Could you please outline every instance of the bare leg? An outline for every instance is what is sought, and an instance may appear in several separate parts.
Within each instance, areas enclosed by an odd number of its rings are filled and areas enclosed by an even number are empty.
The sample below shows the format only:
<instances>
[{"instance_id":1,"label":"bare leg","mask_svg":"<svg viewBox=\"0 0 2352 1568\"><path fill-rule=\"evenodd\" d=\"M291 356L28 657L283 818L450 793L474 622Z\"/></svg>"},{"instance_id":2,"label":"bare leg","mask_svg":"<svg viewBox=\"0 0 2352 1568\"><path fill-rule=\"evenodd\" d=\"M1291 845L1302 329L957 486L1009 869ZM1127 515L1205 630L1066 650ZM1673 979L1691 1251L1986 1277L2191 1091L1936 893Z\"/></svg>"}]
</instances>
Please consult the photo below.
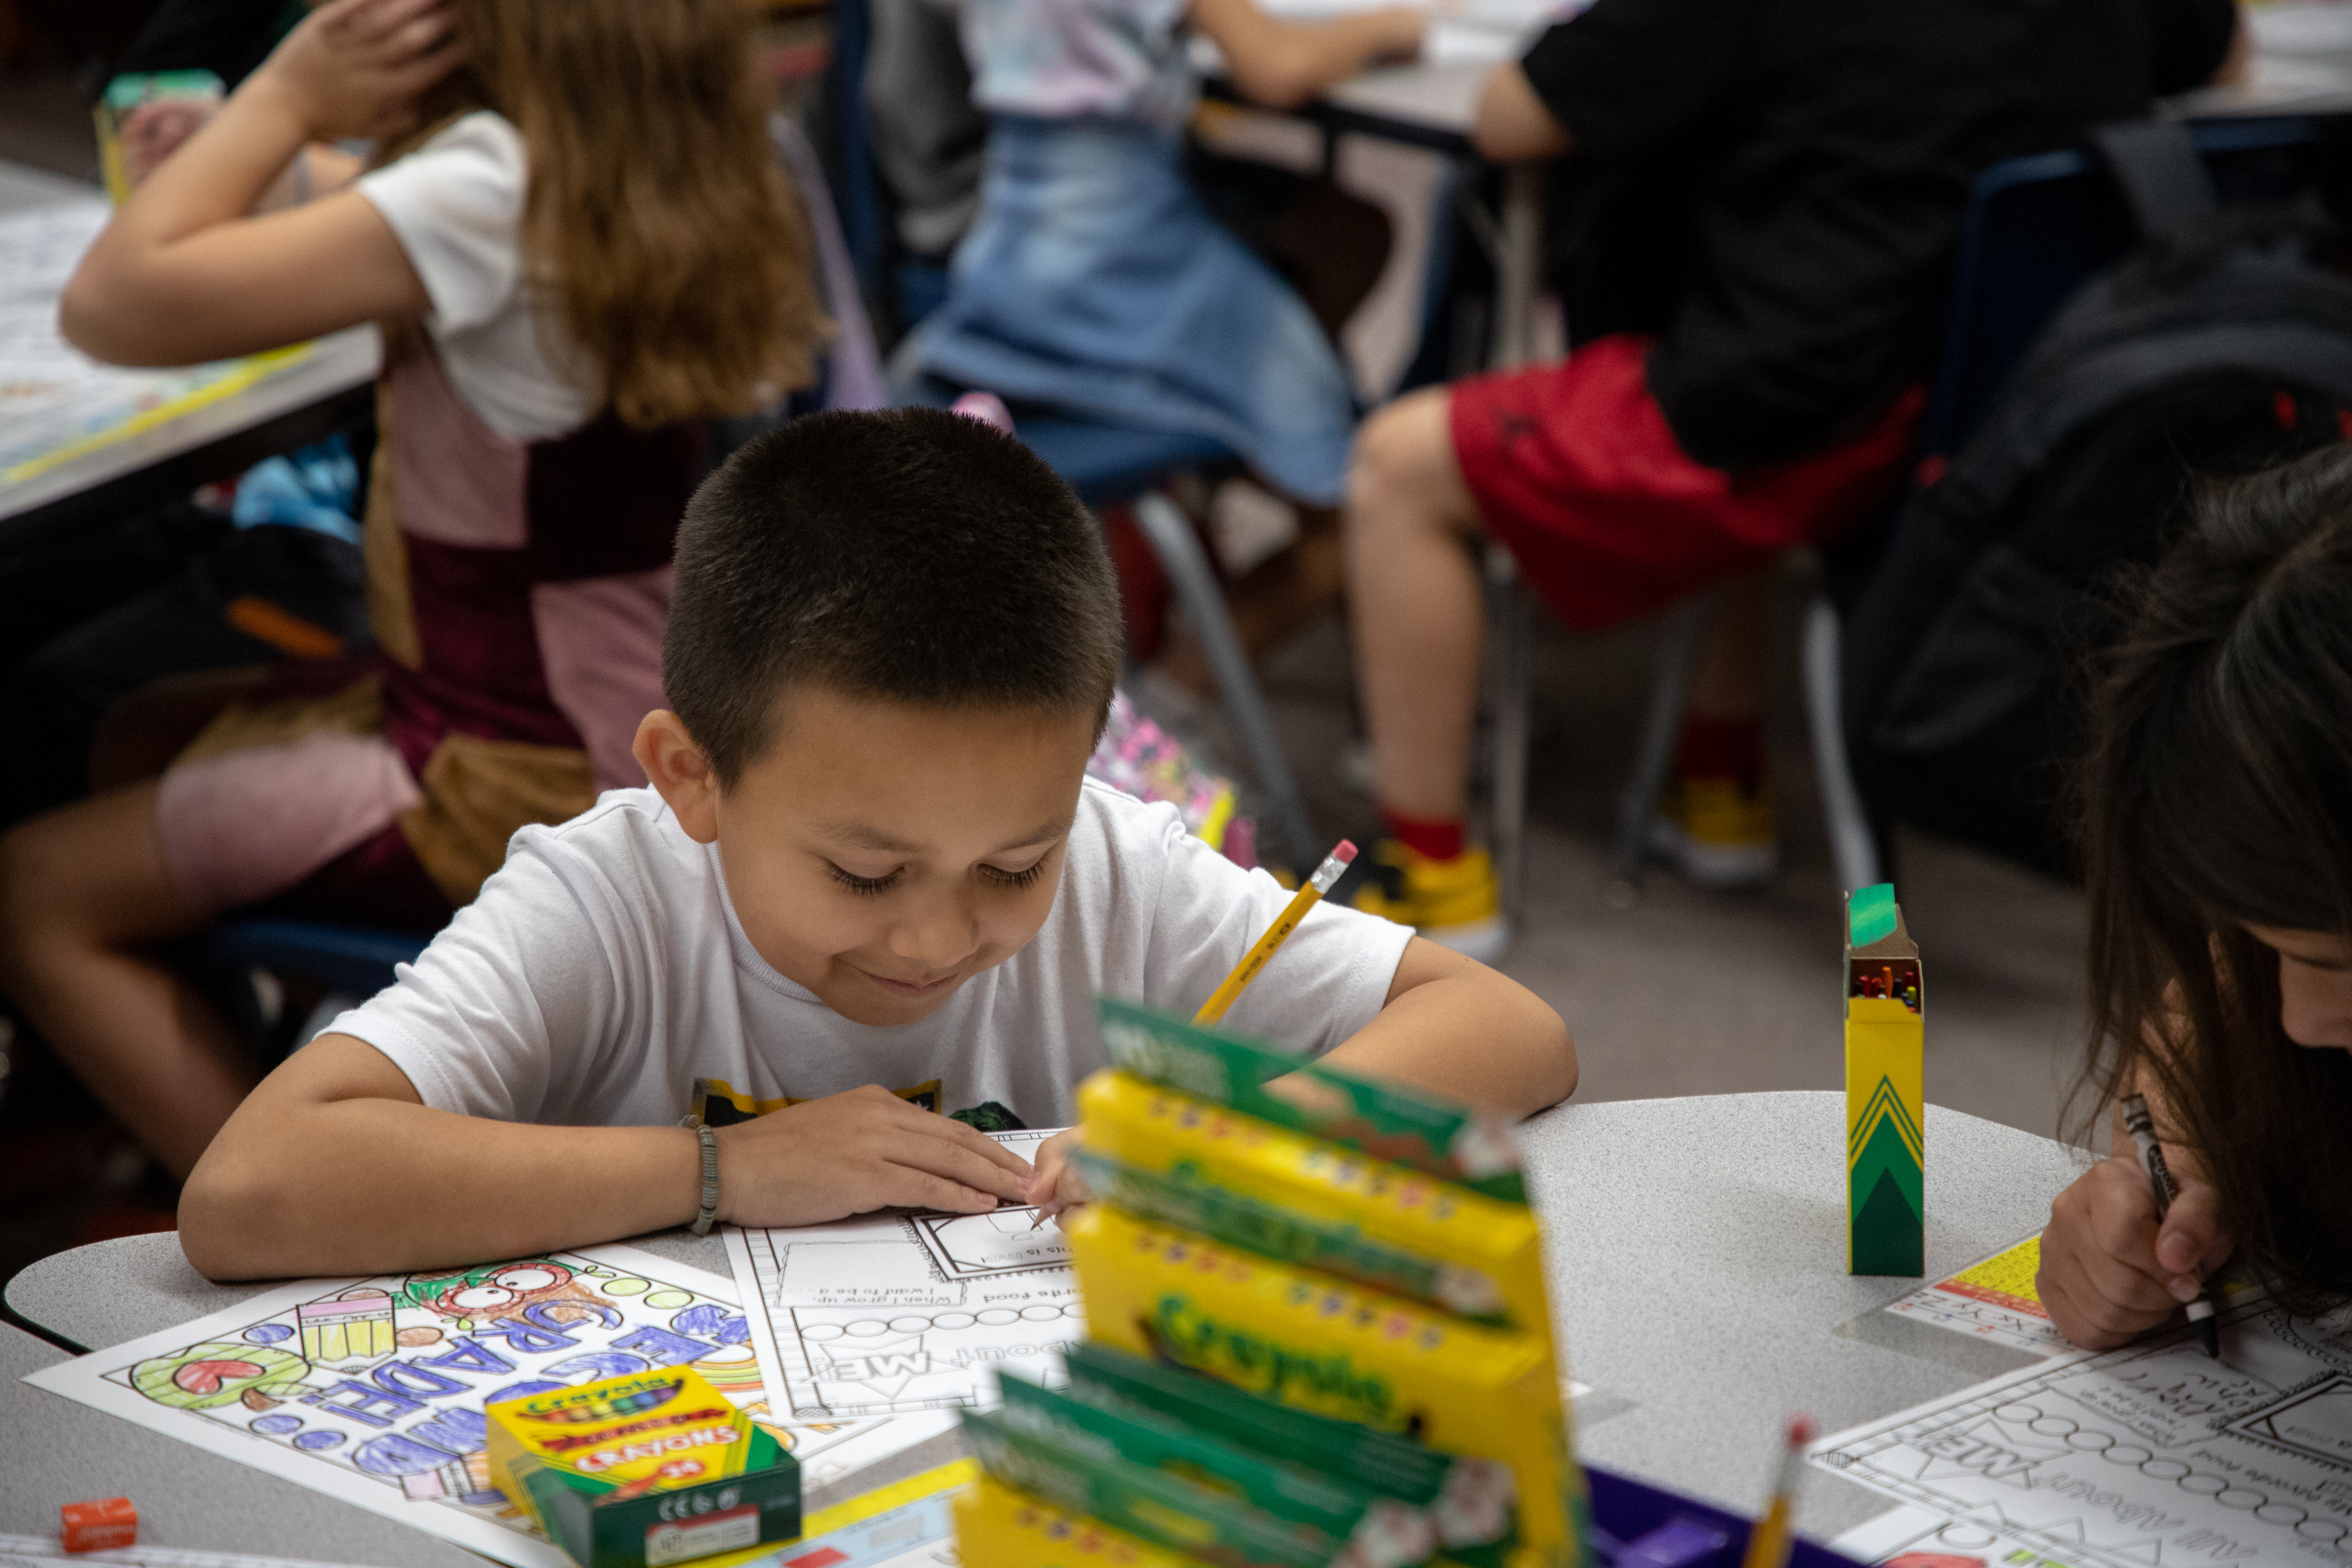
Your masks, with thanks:
<instances>
[{"instance_id":1,"label":"bare leg","mask_svg":"<svg viewBox=\"0 0 2352 1568\"><path fill-rule=\"evenodd\" d=\"M1349 479L1345 558L1359 680L1371 736L1380 803L1409 816L1457 821L1466 814L1469 764L1484 631L1480 575L1467 543L1483 533L1475 501L1455 462L1449 425L1450 392L1437 387L1407 396L1374 414L1360 430Z\"/></svg>"},{"instance_id":2,"label":"bare leg","mask_svg":"<svg viewBox=\"0 0 2352 1568\"><path fill-rule=\"evenodd\" d=\"M1764 677L1770 656L1770 635L1775 584L1775 571L1770 568L1725 585L1710 638L1692 686L1686 711L1697 718L1720 720L1755 719L1760 716Z\"/></svg>"},{"instance_id":3,"label":"bare leg","mask_svg":"<svg viewBox=\"0 0 2352 1568\"><path fill-rule=\"evenodd\" d=\"M194 907L174 888L163 870L155 812L156 784L148 783L120 789L29 820L0 839L0 984L67 1062L174 1175L184 1177L258 1077L226 1022L183 979L139 951L147 942L203 930L214 912Z\"/></svg>"}]
</instances>

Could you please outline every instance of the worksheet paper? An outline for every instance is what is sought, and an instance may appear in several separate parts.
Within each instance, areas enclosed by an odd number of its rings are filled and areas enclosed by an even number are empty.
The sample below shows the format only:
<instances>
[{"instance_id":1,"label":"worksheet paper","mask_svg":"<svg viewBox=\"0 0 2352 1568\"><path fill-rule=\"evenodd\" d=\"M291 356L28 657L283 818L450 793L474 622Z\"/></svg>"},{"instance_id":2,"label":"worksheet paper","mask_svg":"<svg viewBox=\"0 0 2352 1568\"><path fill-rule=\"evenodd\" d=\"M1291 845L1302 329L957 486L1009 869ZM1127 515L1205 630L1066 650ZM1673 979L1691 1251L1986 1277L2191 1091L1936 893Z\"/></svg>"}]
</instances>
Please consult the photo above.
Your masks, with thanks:
<instances>
[{"instance_id":1,"label":"worksheet paper","mask_svg":"<svg viewBox=\"0 0 2352 1568\"><path fill-rule=\"evenodd\" d=\"M671 1365L689 1365L796 1454L807 1486L840 1479L946 1429L944 1419L787 1422L748 1342L750 1326L731 1281L628 1247L594 1247L463 1270L299 1282L276 1288L206 1318L30 1373L24 1381L522 1568L573 1568L491 1484L486 1465L486 1405L499 1399Z\"/></svg>"},{"instance_id":2,"label":"worksheet paper","mask_svg":"<svg viewBox=\"0 0 2352 1568\"><path fill-rule=\"evenodd\" d=\"M1907 1506L1890 1510L1828 1542L1832 1551L1854 1561L1894 1568L2078 1568L2074 1560L2052 1554L2004 1531Z\"/></svg>"},{"instance_id":3,"label":"worksheet paper","mask_svg":"<svg viewBox=\"0 0 2352 1568\"><path fill-rule=\"evenodd\" d=\"M0 217L0 484L26 479L64 458L253 383L310 353L307 345L263 355L168 370L132 370L100 364L65 342L56 324L59 296L85 250L112 213L108 200L96 195L45 205Z\"/></svg>"},{"instance_id":4,"label":"worksheet paper","mask_svg":"<svg viewBox=\"0 0 2352 1568\"><path fill-rule=\"evenodd\" d=\"M2073 1348L2054 1328L2041 1302L2036 1286L2040 1257L2039 1234L1888 1305L1884 1310L1916 1321L2044 1356L2065 1353Z\"/></svg>"},{"instance_id":5,"label":"worksheet paper","mask_svg":"<svg viewBox=\"0 0 2352 1568\"><path fill-rule=\"evenodd\" d=\"M1037 1381L1063 1382L1058 1355L1085 1336L1077 1288L1061 1231L1030 1207L1003 1207L984 1215L887 1214L801 1228L726 1228L734 1277L747 1285L751 1338L769 1388L794 1421L835 1421L883 1415L908 1416L996 1403L992 1372L1002 1367ZM1003 1145L1029 1159L1053 1129L993 1134Z\"/></svg>"},{"instance_id":6,"label":"worksheet paper","mask_svg":"<svg viewBox=\"0 0 2352 1568\"><path fill-rule=\"evenodd\" d=\"M334 1568L330 1563L142 1545L91 1552L68 1552L58 1540L0 1533L0 1568L101 1568L104 1564L124 1568Z\"/></svg>"},{"instance_id":7,"label":"worksheet paper","mask_svg":"<svg viewBox=\"0 0 2352 1568\"><path fill-rule=\"evenodd\" d=\"M2352 1308L2318 1321L2292 1319L2257 1300L2223 1310L2221 1360L2208 1359L2185 1329L2110 1352L2074 1352L1820 1442L1812 1461L1899 1501L1922 1519L1892 1521L1889 1539L1915 1527L1917 1552L1947 1555L1946 1525L1973 1526L1958 1539L1984 1535L1986 1561L2016 1568L2040 1558L2070 1568L2204 1568L2352 1563Z\"/></svg>"}]
</instances>

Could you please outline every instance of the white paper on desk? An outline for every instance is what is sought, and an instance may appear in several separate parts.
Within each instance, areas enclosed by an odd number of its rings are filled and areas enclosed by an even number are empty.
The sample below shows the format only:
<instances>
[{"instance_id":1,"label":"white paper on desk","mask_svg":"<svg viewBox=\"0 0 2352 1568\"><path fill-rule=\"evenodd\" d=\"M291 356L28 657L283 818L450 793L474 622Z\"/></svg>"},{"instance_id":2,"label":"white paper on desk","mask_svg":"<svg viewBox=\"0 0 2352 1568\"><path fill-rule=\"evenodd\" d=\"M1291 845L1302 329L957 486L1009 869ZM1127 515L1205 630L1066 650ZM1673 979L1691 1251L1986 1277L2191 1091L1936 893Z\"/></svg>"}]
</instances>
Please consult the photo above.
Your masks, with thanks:
<instances>
[{"instance_id":1,"label":"white paper on desk","mask_svg":"<svg viewBox=\"0 0 2352 1568\"><path fill-rule=\"evenodd\" d=\"M594 1247L460 1271L304 1281L275 1288L219 1313L28 1374L24 1381L522 1568L572 1568L569 1559L489 1486L483 1408L490 1400L669 1365L689 1364L796 1454L808 1483L833 1479L897 1453L940 1428L937 1423L871 1420L792 1426L772 1414L776 1393L764 1385L732 1281L626 1247ZM367 1306L341 1325L318 1309L355 1300Z\"/></svg>"},{"instance_id":2,"label":"white paper on desk","mask_svg":"<svg viewBox=\"0 0 2352 1568\"><path fill-rule=\"evenodd\" d=\"M1943 1522L1967 1524L2072 1568L2180 1568L2186 1564L2347 1563L2352 1537L2352 1308L2322 1321L2294 1320L2259 1302L2223 1310L2221 1361L2209 1360L2185 1331L2108 1352L2076 1352L1821 1441L1813 1461Z\"/></svg>"},{"instance_id":3,"label":"white paper on desk","mask_svg":"<svg viewBox=\"0 0 2352 1568\"><path fill-rule=\"evenodd\" d=\"M2007 1531L1964 1520L1955 1520L1920 1508L1903 1506L1893 1509L1842 1534L1828 1543L1832 1552L1859 1562L1904 1568L2081 1568L2078 1559L2045 1550Z\"/></svg>"},{"instance_id":4,"label":"white paper on desk","mask_svg":"<svg viewBox=\"0 0 2352 1568\"><path fill-rule=\"evenodd\" d=\"M92 1552L68 1553L58 1540L0 1533L0 1568L100 1568L110 1563L124 1568L337 1568L333 1565L315 1562L143 1545Z\"/></svg>"},{"instance_id":5,"label":"white paper on desk","mask_svg":"<svg viewBox=\"0 0 2352 1568\"><path fill-rule=\"evenodd\" d=\"M2041 1356L2066 1353L2074 1348L2053 1326L2040 1300L2035 1284L2039 1266L2040 1237L2036 1234L1885 1307L1884 1311Z\"/></svg>"},{"instance_id":6,"label":"white paper on desk","mask_svg":"<svg viewBox=\"0 0 2352 1568\"><path fill-rule=\"evenodd\" d=\"M0 218L0 482L36 468L58 451L125 426L141 416L200 395L233 379L258 374L254 361L236 359L176 369L136 370L100 364L67 343L58 330L58 298L81 256L110 215L111 206L101 195L51 203Z\"/></svg>"},{"instance_id":7,"label":"white paper on desk","mask_svg":"<svg viewBox=\"0 0 2352 1568\"><path fill-rule=\"evenodd\" d=\"M1055 1357L1085 1336L1076 1279L1061 1232L1051 1224L1033 1229L1035 1209L1003 1207L984 1215L891 1214L796 1228L726 1228L735 1278L749 1282L751 1341L772 1391L782 1389L792 1420L804 1421L926 1414L945 1425L958 1407L996 1403L992 1371L1001 1367L1036 1380L1064 1381ZM992 1134L1002 1144L1028 1158L1055 1129Z\"/></svg>"}]
</instances>

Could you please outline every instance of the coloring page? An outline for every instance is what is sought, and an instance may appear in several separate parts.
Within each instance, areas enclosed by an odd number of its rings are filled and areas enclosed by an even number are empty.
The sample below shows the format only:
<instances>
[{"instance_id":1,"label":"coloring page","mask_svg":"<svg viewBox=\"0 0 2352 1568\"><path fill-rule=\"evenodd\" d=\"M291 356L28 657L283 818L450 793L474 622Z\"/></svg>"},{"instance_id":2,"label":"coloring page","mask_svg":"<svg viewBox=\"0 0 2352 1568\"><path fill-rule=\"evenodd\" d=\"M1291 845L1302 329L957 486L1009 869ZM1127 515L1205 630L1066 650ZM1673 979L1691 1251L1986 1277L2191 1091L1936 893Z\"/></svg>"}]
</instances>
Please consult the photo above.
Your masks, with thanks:
<instances>
[{"instance_id":1,"label":"coloring page","mask_svg":"<svg viewBox=\"0 0 2352 1568\"><path fill-rule=\"evenodd\" d=\"M1003 1366L1032 1378L1059 1382L1058 1353L1085 1336L1076 1281L1059 1228L1036 1225L1036 1209L1003 1207L982 1215L896 1213L793 1229L727 1227L726 1237L736 1277L751 1283L751 1340L772 1388L783 1391L791 1420L812 1421L944 1411L995 1400L991 1371ZM1025 1158L1055 1130L991 1134Z\"/></svg>"},{"instance_id":2,"label":"coloring page","mask_svg":"<svg viewBox=\"0 0 2352 1568\"><path fill-rule=\"evenodd\" d=\"M330 1564L303 1561L137 1545L131 1547L70 1553L56 1540L0 1533L0 1568L66 1568L69 1565L117 1565L121 1568L332 1568Z\"/></svg>"},{"instance_id":3,"label":"coloring page","mask_svg":"<svg viewBox=\"0 0 2352 1568\"><path fill-rule=\"evenodd\" d=\"M69 345L58 331L58 300L83 253L111 216L111 205L101 195L49 204L0 218L0 481L26 477L68 450L208 392L253 380L260 367L255 361L231 360L180 369L132 370L100 364Z\"/></svg>"},{"instance_id":4,"label":"coloring page","mask_svg":"<svg viewBox=\"0 0 2352 1568\"><path fill-rule=\"evenodd\" d=\"M2016 1536L1968 1521L1957 1521L1916 1508L1899 1507L1853 1528L1828 1543L1832 1551L1859 1562L1891 1568L2083 1568L2082 1560L2026 1543Z\"/></svg>"},{"instance_id":5,"label":"coloring page","mask_svg":"<svg viewBox=\"0 0 2352 1568\"><path fill-rule=\"evenodd\" d=\"M2110 1352L2073 1352L1821 1442L1813 1461L1948 1523L1969 1524L2004 1542L1997 1556L2043 1554L2072 1568L2221 1568L2249 1562L2347 1563L2352 1541L2352 1308L2317 1321L2293 1319L2257 1301L2222 1311L2220 1360L2207 1358L2185 1329Z\"/></svg>"},{"instance_id":6,"label":"coloring page","mask_svg":"<svg viewBox=\"0 0 2352 1568\"><path fill-rule=\"evenodd\" d=\"M2073 1349L2051 1323L2036 1291L2040 1242L2039 1234L1885 1307L1885 1311L2042 1356L2061 1354Z\"/></svg>"},{"instance_id":7,"label":"coloring page","mask_svg":"<svg viewBox=\"0 0 2352 1568\"><path fill-rule=\"evenodd\" d=\"M485 1405L500 1399L672 1365L690 1364L750 1417L769 1427L800 1461L808 1486L840 1478L932 1435L926 1424L872 1420L789 1425L777 1421L731 1281L625 1247L599 1247L444 1273L299 1282L271 1289L210 1317L34 1373L25 1381L524 1568L571 1568L570 1561L488 1482Z\"/></svg>"}]
</instances>

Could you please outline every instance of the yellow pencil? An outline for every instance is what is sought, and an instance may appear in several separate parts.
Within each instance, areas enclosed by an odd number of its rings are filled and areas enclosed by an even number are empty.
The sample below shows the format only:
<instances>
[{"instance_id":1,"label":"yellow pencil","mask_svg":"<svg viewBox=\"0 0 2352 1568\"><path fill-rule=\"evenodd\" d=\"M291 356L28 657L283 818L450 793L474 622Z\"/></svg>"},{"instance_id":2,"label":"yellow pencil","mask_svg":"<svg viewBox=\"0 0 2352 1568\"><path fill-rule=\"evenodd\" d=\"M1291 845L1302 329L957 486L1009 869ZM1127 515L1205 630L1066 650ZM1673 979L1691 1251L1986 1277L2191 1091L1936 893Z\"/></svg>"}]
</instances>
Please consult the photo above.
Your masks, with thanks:
<instances>
[{"instance_id":1,"label":"yellow pencil","mask_svg":"<svg viewBox=\"0 0 2352 1568\"><path fill-rule=\"evenodd\" d=\"M1206 1026L1218 1021L1323 895L1329 890L1359 852L1351 841L1342 840L1328 855L1269 929L1265 931L1194 1016L1194 1024ZM1056 1195L1036 1204L1032 1230L1057 1215L1066 1206Z\"/></svg>"},{"instance_id":2,"label":"yellow pencil","mask_svg":"<svg viewBox=\"0 0 2352 1568\"><path fill-rule=\"evenodd\" d=\"M1792 1496L1806 1451L1817 1433L1811 1416L1800 1415L1790 1417L1786 1429L1786 1446L1764 1516L1752 1527L1742 1568L1785 1568L1790 1546L1790 1532Z\"/></svg>"},{"instance_id":3,"label":"yellow pencil","mask_svg":"<svg viewBox=\"0 0 2352 1568\"><path fill-rule=\"evenodd\" d=\"M1250 950L1194 1016L1195 1026L1211 1026L1220 1021L1247 985L1282 945L1312 908L1337 881L1358 853L1353 842L1343 839L1328 855L1307 881L1301 886L1286 908Z\"/></svg>"}]
</instances>

